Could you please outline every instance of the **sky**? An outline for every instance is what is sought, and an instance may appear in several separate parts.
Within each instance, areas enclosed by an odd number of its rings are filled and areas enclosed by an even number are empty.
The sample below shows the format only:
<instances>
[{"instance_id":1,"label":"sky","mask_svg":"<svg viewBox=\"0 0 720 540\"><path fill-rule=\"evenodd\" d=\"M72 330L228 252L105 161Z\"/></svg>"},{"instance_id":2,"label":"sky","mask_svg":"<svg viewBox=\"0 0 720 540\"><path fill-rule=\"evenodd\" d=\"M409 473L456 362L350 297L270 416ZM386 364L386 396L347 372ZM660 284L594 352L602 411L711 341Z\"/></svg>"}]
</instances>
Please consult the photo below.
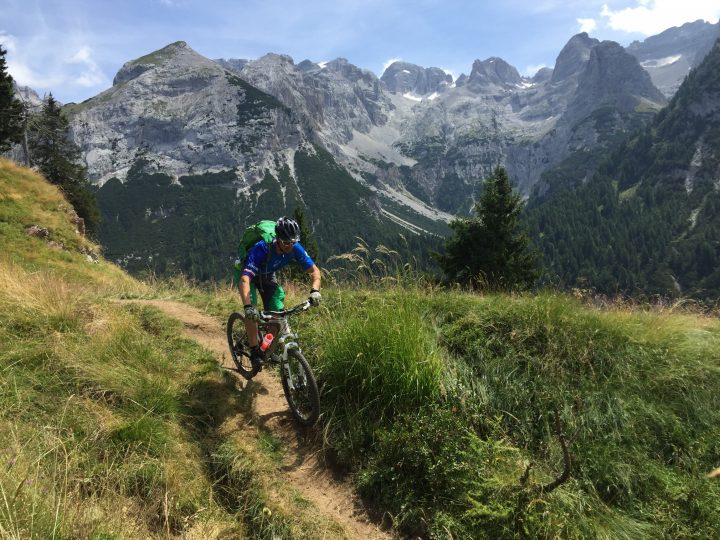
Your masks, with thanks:
<instances>
[{"instance_id":1,"label":"sky","mask_svg":"<svg viewBox=\"0 0 720 540\"><path fill-rule=\"evenodd\" d=\"M515 66L524 75L532 76L542 66L552 67L560 50L573 35L586 30L592 38L613 40L624 46L674 26L701 19L714 23L720 19L720 0L254 0L0 0L0 43L7 52L8 71L19 84L32 87L42 96L51 92L62 103L83 101L110 87L114 76L124 63L181 40L205 57L256 59L269 52L289 54L297 64L306 58L318 63L341 57L380 76L392 61L401 60L425 67L442 67L456 78L462 73L469 74L474 60L498 56Z\"/></svg>"}]
</instances>

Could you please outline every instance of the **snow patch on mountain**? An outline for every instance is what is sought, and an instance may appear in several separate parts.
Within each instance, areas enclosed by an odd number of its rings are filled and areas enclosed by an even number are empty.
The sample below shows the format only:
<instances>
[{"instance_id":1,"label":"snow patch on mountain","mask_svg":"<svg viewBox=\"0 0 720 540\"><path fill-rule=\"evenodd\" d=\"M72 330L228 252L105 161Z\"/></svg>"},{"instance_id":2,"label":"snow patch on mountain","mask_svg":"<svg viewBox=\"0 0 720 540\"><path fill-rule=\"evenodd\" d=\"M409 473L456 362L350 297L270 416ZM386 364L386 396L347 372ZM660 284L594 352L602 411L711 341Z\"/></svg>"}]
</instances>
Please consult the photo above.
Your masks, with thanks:
<instances>
[{"instance_id":1,"label":"snow patch on mountain","mask_svg":"<svg viewBox=\"0 0 720 540\"><path fill-rule=\"evenodd\" d=\"M662 67L666 66L671 65L679 61L682 57L682 55L675 55L659 59L653 59L641 62L641 66L645 68L653 68Z\"/></svg>"}]
</instances>

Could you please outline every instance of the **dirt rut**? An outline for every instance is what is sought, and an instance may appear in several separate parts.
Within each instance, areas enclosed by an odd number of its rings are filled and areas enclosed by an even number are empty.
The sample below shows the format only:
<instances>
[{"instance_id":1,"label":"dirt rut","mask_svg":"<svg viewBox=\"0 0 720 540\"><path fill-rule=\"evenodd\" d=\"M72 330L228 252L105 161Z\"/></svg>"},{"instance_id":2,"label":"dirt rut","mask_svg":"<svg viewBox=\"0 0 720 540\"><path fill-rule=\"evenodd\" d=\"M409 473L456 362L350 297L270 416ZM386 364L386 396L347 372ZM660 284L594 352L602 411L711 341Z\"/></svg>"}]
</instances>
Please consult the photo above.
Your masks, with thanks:
<instances>
[{"instance_id":1,"label":"dirt rut","mask_svg":"<svg viewBox=\"0 0 720 540\"><path fill-rule=\"evenodd\" d=\"M280 381L273 375L263 371L249 382L237 375L239 385L245 389L248 385L256 385L252 392L254 417L246 419L248 423L257 423L267 428L285 444L284 465L282 469L296 489L307 499L313 502L321 512L343 526L349 539L382 540L393 538L369 520L348 483L334 476L333 471L323 463L321 449L307 439L294 421L287 405ZM195 340L214 354L223 367L234 368L228 349L224 323L184 303L164 300L148 300L142 302L160 309L169 316L183 322L185 335Z\"/></svg>"}]
</instances>

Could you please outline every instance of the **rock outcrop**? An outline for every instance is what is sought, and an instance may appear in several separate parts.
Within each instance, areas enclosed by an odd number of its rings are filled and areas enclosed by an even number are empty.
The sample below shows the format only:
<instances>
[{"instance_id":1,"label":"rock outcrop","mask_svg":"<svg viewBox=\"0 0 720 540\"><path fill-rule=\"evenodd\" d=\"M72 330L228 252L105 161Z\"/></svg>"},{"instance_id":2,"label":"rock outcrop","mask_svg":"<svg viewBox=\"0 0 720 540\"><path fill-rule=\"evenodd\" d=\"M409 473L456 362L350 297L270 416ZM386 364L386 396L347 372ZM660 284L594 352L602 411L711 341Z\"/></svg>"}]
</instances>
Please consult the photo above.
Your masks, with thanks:
<instances>
[{"instance_id":1,"label":"rock outcrop","mask_svg":"<svg viewBox=\"0 0 720 540\"><path fill-rule=\"evenodd\" d=\"M444 91L451 85L453 81L452 76L441 69L436 67L424 68L420 66L406 62L396 61L389 65L385 70L381 77L382 82L386 85L387 89L392 92L398 92L402 94L409 93L420 96L431 94Z\"/></svg>"},{"instance_id":2,"label":"rock outcrop","mask_svg":"<svg viewBox=\"0 0 720 540\"><path fill-rule=\"evenodd\" d=\"M90 181L101 184L113 177L123 180L132 167L142 166L147 172L161 172L175 178L221 171L234 171L241 182L252 182L260 178L267 167L273 167L277 157L290 148L296 148L306 140L304 132L287 106L194 51L183 42L178 42L126 64L119 71L111 88L84 103L65 107L71 118L71 133L85 157Z\"/></svg>"},{"instance_id":3,"label":"rock outcrop","mask_svg":"<svg viewBox=\"0 0 720 540\"><path fill-rule=\"evenodd\" d=\"M674 94L688 73L690 69L700 64L711 49L714 43L720 36L720 22L713 24L701 20L668 29L657 35L649 37L641 42L635 41L626 48L627 52L636 57L643 67L650 75L655 86L668 98Z\"/></svg>"}]
</instances>

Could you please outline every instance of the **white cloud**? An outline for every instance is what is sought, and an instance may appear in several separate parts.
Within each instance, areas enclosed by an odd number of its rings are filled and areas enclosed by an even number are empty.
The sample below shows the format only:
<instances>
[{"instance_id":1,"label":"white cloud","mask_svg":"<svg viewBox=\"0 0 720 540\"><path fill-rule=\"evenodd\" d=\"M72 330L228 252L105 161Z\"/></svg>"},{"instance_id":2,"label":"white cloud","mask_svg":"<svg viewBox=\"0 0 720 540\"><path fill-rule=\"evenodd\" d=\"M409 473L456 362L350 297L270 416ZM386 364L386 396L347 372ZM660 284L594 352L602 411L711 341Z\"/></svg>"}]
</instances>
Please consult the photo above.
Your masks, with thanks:
<instances>
[{"instance_id":1,"label":"white cloud","mask_svg":"<svg viewBox=\"0 0 720 540\"><path fill-rule=\"evenodd\" d=\"M391 58L384 63L383 66L381 73L381 74L385 72L386 69L393 63L397 61L402 61L402 58Z\"/></svg>"},{"instance_id":2,"label":"white cloud","mask_svg":"<svg viewBox=\"0 0 720 540\"><path fill-rule=\"evenodd\" d=\"M48 49L44 40L21 40L0 30L0 42L8 50L7 61L8 71L18 85L31 87L40 94L59 91L71 92L80 89L100 89L108 84L108 79L94 58L91 48L85 45L74 45L78 48L56 47ZM73 54L63 57L63 50L76 50Z\"/></svg>"},{"instance_id":3,"label":"white cloud","mask_svg":"<svg viewBox=\"0 0 720 540\"><path fill-rule=\"evenodd\" d=\"M527 65L522 74L525 76L530 77L534 76L539 70L543 68L548 67L546 64L537 64L533 65Z\"/></svg>"},{"instance_id":4,"label":"white cloud","mask_svg":"<svg viewBox=\"0 0 720 540\"><path fill-rule=\"evenodd\" d=\"M107 79L101 69L92 58L92 52L90 48L86 46L82 46L71 58L66 61L70 64L80 64L82 72L75 74L77 84L83 87L94 87L105 83Z\"/></svg>"},{"instance_id":5,"label":"white cloud","mask_svg":"<svg viewBox=\"0 0 720 540\"><path fill-rule=\"evenodd\" d=\"M17 45L17 38L9 33L8 35L4 30L0 30L0 45L2 45L4 49L6 49L8 53L12 53L16 51Z\"/></svg>"},{"instance_id":6,"label":"white cloud","mask_svg":"<svg viewBox=\"0 0 720 540\"><path fill-rule=\"evenodd\" d=\"M91 62L91 51L89 47L83 45L68 61L71 63L87 63Z\"/></svg>"},{"instance_id":7,"label":"white cloud","mask_svg":"<svg viewBox=\"0 0 720 540\"><path fill-rule=\"evenodd\" d=\"M63 82L63 78L52 74L38 74L32 68L20 61L9 59L7 63L9 72L17 84L21 86L29 86L40 93L45 89L51 89L58 86Z\"/></svg>"},{"instance_id":8,"label":"white cloud","mask_svg":"<svg viewBox=\"0 0 720 540\"><path fill-rule=\"evenodd\" d=\"M589 18L578 18L577 21L580 26L579 32L585 32L590 33L597 27L597 23L595 19Z\"/></svg>"},{"instance_id":9,"label":"white cloud","mask_svg":"<svg viewBox=\"0 0 720 540\"><path fill-rule=\"evenodd\" d=\"M611 10L606 3L602 8L601 15L607 19L608 25L615 30L640 33L646 35L656 34L668 28L701 19L714 23L720 18L720 2L716 0L684 0L680 2L676 0L636 0L638 5L617 10Z\"/></svg>"}]
</instances>

